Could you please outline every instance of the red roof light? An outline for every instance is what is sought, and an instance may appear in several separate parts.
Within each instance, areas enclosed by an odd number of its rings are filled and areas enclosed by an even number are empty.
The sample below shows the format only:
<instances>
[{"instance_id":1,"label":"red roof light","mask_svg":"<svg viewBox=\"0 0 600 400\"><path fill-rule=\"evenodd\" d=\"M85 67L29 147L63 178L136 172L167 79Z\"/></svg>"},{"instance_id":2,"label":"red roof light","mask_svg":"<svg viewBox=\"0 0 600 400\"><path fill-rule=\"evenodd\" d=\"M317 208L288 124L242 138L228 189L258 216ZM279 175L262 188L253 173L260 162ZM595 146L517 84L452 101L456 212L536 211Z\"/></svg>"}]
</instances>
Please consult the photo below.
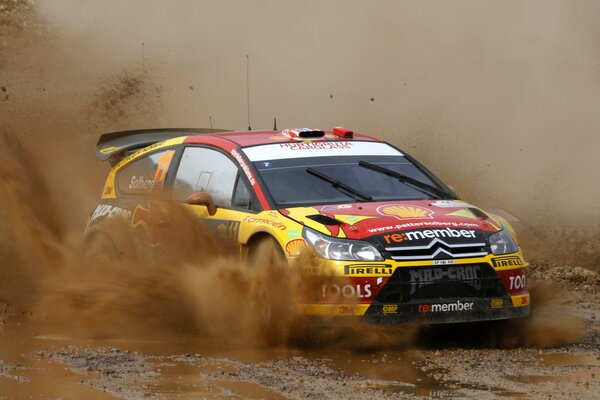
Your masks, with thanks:
<instances>
[{"instance_id":1,"label":"red roof light","mask_svg":"<svg viewBox=\"0 0 600 400\"><path fill-rule=\"evenodd\" d=\"M333 129L333 133L343 138L352 138L353 136L353 131L351 130L340 127L334 127Z\"/></svg>"}]
</instances>

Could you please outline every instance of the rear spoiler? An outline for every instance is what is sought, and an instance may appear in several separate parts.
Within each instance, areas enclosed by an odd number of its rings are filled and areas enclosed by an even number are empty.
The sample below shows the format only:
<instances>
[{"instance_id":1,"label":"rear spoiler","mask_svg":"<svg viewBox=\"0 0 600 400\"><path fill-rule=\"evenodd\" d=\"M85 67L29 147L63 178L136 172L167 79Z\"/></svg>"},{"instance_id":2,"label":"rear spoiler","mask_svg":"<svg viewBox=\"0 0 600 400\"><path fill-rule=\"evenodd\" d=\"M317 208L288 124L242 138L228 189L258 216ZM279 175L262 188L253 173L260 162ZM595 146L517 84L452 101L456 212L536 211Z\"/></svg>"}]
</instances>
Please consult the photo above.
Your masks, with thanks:
<instances>
[{"instance_id":1,"label":"rear spoiler","mask_svg":"<svg viewBox=\"0 0 600 400\"><path fill-rule=\"evenodd\" d=\"M146 129L121 131L102 134L99 139L96 146L96 155L98 159L103 161L108 160L114 165L117 162L129 154L147 146L169 139L187 135L226 132L229 130L206 128L159 128L157 129Z\"/></svg>"}]
</instances>

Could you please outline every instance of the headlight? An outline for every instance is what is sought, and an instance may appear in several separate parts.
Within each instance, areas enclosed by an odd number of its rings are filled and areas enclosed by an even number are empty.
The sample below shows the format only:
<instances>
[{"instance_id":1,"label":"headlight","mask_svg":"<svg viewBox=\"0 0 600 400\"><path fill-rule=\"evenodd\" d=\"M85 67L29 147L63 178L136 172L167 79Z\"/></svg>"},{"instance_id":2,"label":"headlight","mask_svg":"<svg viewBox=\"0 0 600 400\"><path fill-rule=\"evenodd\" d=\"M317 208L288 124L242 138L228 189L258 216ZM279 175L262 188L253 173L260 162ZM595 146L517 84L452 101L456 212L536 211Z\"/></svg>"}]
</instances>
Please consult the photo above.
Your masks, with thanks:
<instances>
[{"instance_id":1,"label":"headlight","mask_svg":"<svg viewBox=\"0 0 600 400\"><path fill-rule=\"evenodd\" d=\"M321 234L305 227L303 231L303 236L306 240L322 258L335 260L362 261L382 261L384 257L370 244L362 241L337 239Z\"/></svg>"},{"instance_id":2,"label":"headlight","mask_svg":"<svg viewBox=\"0 0 600 400\"><path fill-rule=\"evenodd\" d=\"M496 233L489 236L489 240L491 248L493 254L498 255L504 254L513 253L518 251L518 247L512 237L510 233L505 229L501 231Z\"/></svg>"}]
</instances>

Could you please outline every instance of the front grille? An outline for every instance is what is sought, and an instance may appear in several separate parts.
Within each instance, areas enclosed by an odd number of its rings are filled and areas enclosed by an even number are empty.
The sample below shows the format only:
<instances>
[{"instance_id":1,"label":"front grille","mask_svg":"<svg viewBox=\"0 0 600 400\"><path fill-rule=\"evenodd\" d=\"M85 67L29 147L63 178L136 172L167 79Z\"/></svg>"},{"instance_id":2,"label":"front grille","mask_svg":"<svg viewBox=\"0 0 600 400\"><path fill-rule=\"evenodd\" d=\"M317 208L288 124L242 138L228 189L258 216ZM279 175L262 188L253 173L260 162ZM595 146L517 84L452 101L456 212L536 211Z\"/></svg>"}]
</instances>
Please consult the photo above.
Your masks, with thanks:
<instances>
[{"instance_id":1,"label":"front grille","mask_svg":"<svg viewBox=\"0 0 600 400\"><path fill-rule=\"evenodd\" d=\"M474 264L463 264L440 266L398 267L375 299L382 303L392 303L407 302L413 300L462 298L469 297L504 297L507 293L501 281L491 266L486 263L476 263Z\"/></svg>"},{"instance_id":2,"label":"front grille","mask_svg":"<svg viewBox=\"0 0 600 400\"><path fill-rule=\"evenodd\" d=\"M391 258L397 261L441 259L463 258L470 257L481 257L488 254L488 250L485 243L472 243L450 244L438 238L434 238L428 245L414 246L395 246L385 247L385 251L389 253Z\"/></svg>"}]
</instances>

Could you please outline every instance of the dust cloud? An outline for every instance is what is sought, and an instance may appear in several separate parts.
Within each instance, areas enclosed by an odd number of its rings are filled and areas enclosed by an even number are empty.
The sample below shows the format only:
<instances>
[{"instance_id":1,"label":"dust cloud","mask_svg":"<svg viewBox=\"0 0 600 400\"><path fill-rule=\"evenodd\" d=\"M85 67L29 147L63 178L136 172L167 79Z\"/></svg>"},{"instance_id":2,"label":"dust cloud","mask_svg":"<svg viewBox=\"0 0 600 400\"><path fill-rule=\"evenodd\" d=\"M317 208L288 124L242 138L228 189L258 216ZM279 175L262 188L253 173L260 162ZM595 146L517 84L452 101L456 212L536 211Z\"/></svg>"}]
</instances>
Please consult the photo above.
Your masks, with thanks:
<instances>
[{"instance_id":1,"label":"dust cloud","mask_svg":"<svg viewBox=\"0 0 600 400\"><path fill-rule=\"evenodd\" d=\"M439 348L459 346L469 348L516 348L525 347L546 348L581 342L585 336L587 328L585 320L572 312L571 296L567 290L559 285L546 280L529 282L529 289L532 299L532 308L531 315L522 319L495 321L481 323L463 324L456 326L435 326L424 328L420 331L420 335L416 338L415 343L430 348Z\"/></svg>"},{"instance_id":2,"label":"dust cloud","mask_svg":"<svg viewBox=\"0 0 600 400\"><path fill-rule=\"evenodd\" d=\"M0 1L0 131L4 136L0 166L0 238L0 314L2 318L33 313L47 326L94 337L131 334L208 332L217 337L236 331L243 333L235 340L306 345L292 307L297 276L281 266L269 253L254 266L240 263L237 257L220 248L194 227L201 243L174 264L144 268L139 261L101 271L83 263L79 242L86 218L97 198L107 166L95 162L93 148L100 132L133 128L168 126L207 126L210 118L220 128L270 127L273 116L286 127L301 126L329 127L340 125L382 137L415 155L472 202L507 209L535 224L541 221L573 222L581 233L598 222L598 136L592 132L599 120L597 52L591 51L598 42L597 6L578 2L548 2L542 7L515 2L471 4L443 2L437 4L333 1L306 6L295 2L265 1L246 3L225 1L183 2L168 6L158 1L141 1L85 3L65 0L39 3L24 1ZM331 332L318 338L321 345L342 343L361 348L394 347L412 344L416 331L410 327L403 331L382 329L358 344L352 330ZM264 336L251 308L266 302L284 323ZM553 340L542 337L521 345L545 346L578 339L578 328ZM250 55L251 122L246 120L246 54ZM529 337L548 329L548 319L533 319L527 325ZM597 229L592 237L579 233L584 245L599 237ZM264 300L265 286L274 291L273 298ZM543 232L569 228L542 225ZM183 211L174 206L172 213L180 218Z\"/></svg>"}]
</instances>

